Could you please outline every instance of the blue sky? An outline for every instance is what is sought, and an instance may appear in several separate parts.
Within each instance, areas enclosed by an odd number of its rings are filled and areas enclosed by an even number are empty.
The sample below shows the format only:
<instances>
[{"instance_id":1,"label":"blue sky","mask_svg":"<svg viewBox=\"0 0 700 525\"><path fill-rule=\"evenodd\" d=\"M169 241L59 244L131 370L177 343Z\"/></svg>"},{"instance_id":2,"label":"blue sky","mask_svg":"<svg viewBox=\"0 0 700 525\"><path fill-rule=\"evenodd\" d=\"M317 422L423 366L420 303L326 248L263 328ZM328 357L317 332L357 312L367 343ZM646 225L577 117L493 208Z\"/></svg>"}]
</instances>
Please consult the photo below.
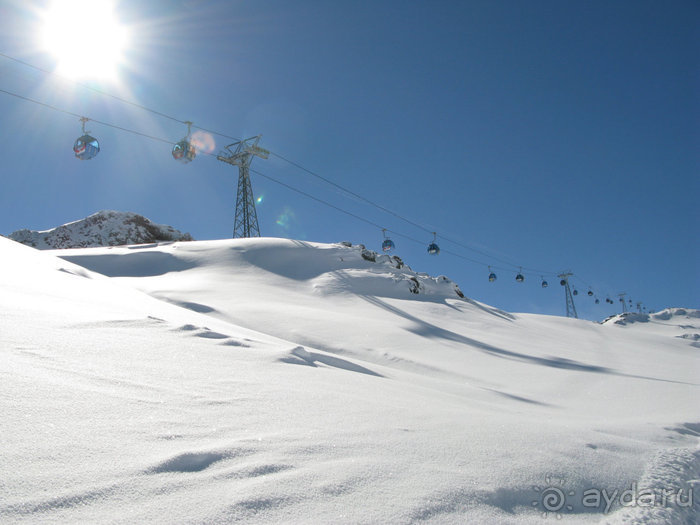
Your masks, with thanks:
<instances>
[{"instance_id":1,"label":"blue sky","mask_svg":"<svg viewBox=\"0 0 700 525\"><path fill-rule=\"evenodd\" d=\"M131 35L118 76L110 81L80 80L94 87L196 125L237 138L263 134L261 145L421 226L411 224L348 195L277 157L254 160L253 169L394 232L396 251L414 270L452 277L470 297L508 310L564 315L564 295L555 273L566 268L574 271L579 316L599 320L620 309L603 302L621 291L652 309L674 306L700 307L698 103L698 25L700 6L694 1L651 2L373 1L116 1L116 14ZM232 236L237 170L202 153L188 166L172 160L169 145L91 122L87 127L103 145L99 157L84 163L73 158L72 143L81 133L77 118L0 93L4 143L8 146L1 173L0 234L22 228L45 229L106 209L133 211L206 240ZM175 142L187 132L184 126L0 56L0 88L58 108ZM349 240L378 250L383 236L377 227L323 205L254 173L252 179L262 235L326 242ZM8 1L0 6L0 52L51 71L56 59L39 46L40 15L47 2ZM433 258L425 252L435 230L443 253ZM214 154L232 141L214 134ZM590 286L602 301L597 307L585 294ZM497 282L487 282L488 265L496 266ZM526 282L513 280L522 265ZM551 283L547 290L540 288L541 274Z\"/></svg>"}]
</instances>

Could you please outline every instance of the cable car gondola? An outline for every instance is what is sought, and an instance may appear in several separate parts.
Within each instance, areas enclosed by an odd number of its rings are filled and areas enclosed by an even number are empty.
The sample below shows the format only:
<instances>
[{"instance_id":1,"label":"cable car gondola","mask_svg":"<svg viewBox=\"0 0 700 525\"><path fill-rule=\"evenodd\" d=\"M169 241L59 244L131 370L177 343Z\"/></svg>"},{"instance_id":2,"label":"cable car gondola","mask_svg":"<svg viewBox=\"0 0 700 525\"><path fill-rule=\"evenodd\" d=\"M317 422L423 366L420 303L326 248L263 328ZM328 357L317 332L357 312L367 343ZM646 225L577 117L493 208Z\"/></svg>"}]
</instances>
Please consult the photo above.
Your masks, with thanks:
<instances>
[{"instance_id":1,"label":"cable car gondola","mask_svg":"<svg viewBox=\"0 0 700 525\"><path fill-rule=\"evenodd\" d=\"M492 271L491 272L491 268L489 265L489 270L490 272L488 278L489 282L493 282L498 279L497 278L496 274Z\"/></svg>"},{"instance_id":2,"label":"cable car gondola","mask_svg":"<svg viewBox=\"0 0 700 525\"><path fill-rule=\"evenodd\" d=\"M593 291L589 289L587 293L588 296L590 297L594 295Z\"/></svg>"},{"instance_id":3,"label":"cable car gondola","mask_svg":"<svg viewBox=\"0 0 700 525\"><path fill-rule=\"evenodd\" d=\"M83 135L77 139L74 144L73 149L76 158L80 160L89 160L95 157L100 151L99 143L96 138L92 137L85 129L85 124L89 119L83 116L81 119Z\"/></svg>"},{"instance_id":4,"label":"cable car gondola","mask_svg":"<svg viewBox=\"0 0 700 525\"><path fill-rule=\"evenodd\" d=\"M172 150L172 155L174 159L186 164L192 161L196 155L196 150L190 139L190 134L192 122L185 122L188 126L188 133L182 140L175 144Z\"/></svg>"},{"instance_id":5,"label":"cable car gondola","mask_svg":"<svg viewBox=\"0 0 700 525\"><path fill-rule=\"evenodd\" d=\"M548 286L548 282L542 277L541 287L543 288L547 288Z\"/></svg>"},{"instance_id":6,"label":"cable car gondola","mask_svg":"<svg viewBox=\"0 0 700 525\"><path fill-rule=\"evenodd\" d=\"M382 229L384 240L382 243L382 249L384 252L388 252L395 248L395 244L394 243L391 239L386 236L386 229Z\"/></svg>"},{"instance_id":7,"label":"cable car gondola","mask_svg":"<svg viewBox=\"0 0 700 525\"><path fill-rule=\"evenodd\" d=\"M525 278L521 272L522 272L522 268L520 268L520 272L516 275L515 281L520 283L524 281L525 279Z\"/></svg>"},{"instance_id":8,"label":"cable car gondola","mask_svg":"<svg viewBox=\"0 0 700 525\"><path fill-rule=\"evenodd\" d=\"M440 253L440 249L436 242L436 234L437 233L433 232L434 237L433 241L429 244L427 250L428 254L432 255L436 255Z\"/></svg>"}]
</instances>

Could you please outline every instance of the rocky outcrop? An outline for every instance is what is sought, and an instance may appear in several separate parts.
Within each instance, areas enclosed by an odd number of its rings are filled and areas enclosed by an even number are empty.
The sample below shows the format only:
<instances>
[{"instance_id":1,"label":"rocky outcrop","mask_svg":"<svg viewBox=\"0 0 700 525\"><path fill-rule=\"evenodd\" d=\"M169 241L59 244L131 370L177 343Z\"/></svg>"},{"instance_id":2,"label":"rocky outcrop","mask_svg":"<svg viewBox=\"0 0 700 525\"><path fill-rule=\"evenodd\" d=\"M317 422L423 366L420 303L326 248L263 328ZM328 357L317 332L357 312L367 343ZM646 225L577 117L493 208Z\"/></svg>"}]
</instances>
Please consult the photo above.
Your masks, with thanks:
<instances>
[{"instance_id":1,"label":"rocky outcrop","mask_svg":"<svg viewBox=\"0 0 700 525\"><path fill-rule=\"evenodd\" d=\"M40 249L55 249L126 245L173 241L192 241L193 239L189 233L183 233L170 226L153 223L147 218L133 212L101 211L83 219L65 224L49 230L39 231L24 229L13 232L8 237L20 243Z\"/></svg>"}]
</instances>

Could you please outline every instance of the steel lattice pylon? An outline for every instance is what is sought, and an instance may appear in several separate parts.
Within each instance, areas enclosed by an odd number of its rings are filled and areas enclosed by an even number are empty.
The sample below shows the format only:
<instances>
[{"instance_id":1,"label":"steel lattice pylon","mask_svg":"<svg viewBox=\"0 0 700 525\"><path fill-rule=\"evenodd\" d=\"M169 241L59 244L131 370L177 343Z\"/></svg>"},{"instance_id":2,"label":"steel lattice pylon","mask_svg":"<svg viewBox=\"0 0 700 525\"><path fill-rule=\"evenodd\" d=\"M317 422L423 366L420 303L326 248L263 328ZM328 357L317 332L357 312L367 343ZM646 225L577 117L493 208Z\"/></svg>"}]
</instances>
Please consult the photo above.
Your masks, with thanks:
<instances>
[{"instance_id":1,"label":"steel lattice pylon","mask_svg":"<svg viewBox=\"0 0 700 525\"><path fill-rule=\"evenodd\" d=\"M566 309L567 317L578 318L574 302L573 297L569 284L569 277L574 275L570 272L563 272L557 276L562 280L560 282L565 289L566 303Z\"/></svg>"},{"instance_id":2,"label":"steel lattice pylon","mask_svg":"<svg viewBox=\"0 0 700 525\"><path fill-rule=\"evenodd\" d=\"M622 305L622 310L624 314L628 311L627 308L627 304L625 300L627 294L628 293L624 292L619 294L618 293L619 301Z\"/></svg>"},{"instance_id":3,"label":"steel lattice pylon","mask_svg":"<svg viewBox=\"0 0 700 525\"><path fill-rule=\"evenodd\" d=\"M259 227L249 174L249 170L247 166L241 166L239 172L233 235L234 238L260 237Z\"/></svg>"},{"instance_id":4,"label":"steel lattice pylon","mask_svg":"<svg viewBox=\"0 0 700 525\"><path fill-rule=\"evenodd\" d=\"M260 237L260 232L249 173L249 168L254 155L265 159L269 157L269 151L262 148L257 145L262 136L258 135L226 146L229 155L219 155L216 159L239 167L239 173L234 223L233 238L239 238ZM230 149L235 146L235 150Z\"/></svg>"}]
</instances>

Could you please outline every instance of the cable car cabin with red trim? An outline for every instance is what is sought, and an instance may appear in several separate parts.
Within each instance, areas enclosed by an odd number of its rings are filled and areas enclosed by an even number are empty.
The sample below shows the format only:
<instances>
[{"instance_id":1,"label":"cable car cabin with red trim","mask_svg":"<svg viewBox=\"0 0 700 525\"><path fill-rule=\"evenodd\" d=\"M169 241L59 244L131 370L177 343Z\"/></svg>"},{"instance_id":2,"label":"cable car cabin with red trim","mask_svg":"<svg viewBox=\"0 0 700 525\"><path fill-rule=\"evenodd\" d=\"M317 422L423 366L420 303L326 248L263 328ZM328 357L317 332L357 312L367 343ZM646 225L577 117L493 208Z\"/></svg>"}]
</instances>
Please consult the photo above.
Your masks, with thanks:
<instances>
[{"instance_id":1,"label":"cable car cabin with red trim","mask_svg":"<svg viewBox=\"0 0 700 525\"><path fill-rule=\"evenodd\" d=\"M89 160L95 157L100 152L99 142L93 137L87 134L85 134L77 139L74 144L73 149L76 158L83 160Z\"/></svg>"},{"instance_id":2,"label":"cable car cabin with red trim","mask_svg":"<svg viewBox=\"0 0 700 525\"><path fill-rule=\"evenodd\" d=\"M188 163L192 161L196 156L196 150L194 146L188 140L183 140L174 145L172 151L172 155L174 159L180 162L184 163Z\"/></svg>"}]
</instances>

